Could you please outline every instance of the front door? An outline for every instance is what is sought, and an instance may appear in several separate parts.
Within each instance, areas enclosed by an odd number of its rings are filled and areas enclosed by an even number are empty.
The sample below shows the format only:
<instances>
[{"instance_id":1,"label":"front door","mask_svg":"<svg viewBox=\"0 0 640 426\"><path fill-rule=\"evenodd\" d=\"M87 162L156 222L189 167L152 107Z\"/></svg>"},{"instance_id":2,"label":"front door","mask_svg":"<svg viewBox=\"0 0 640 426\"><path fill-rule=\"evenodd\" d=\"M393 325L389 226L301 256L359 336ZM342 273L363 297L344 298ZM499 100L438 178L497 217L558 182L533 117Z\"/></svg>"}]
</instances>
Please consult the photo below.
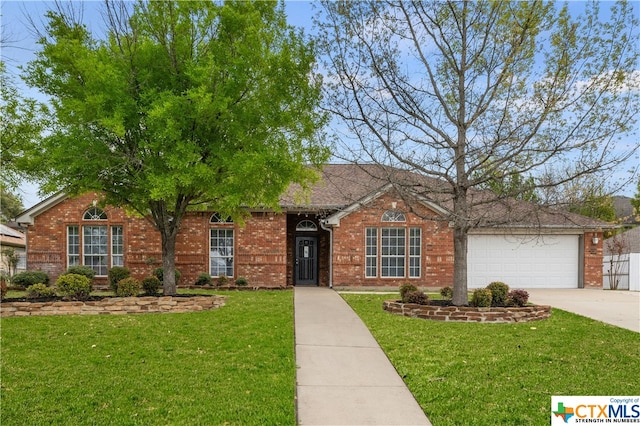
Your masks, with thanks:
<instances>
[{"instance_id":1,"label":"front door","mask_svg":"<svg viewBox=\"0 0 640 426\"><path fill-rule=\"evenodd\" d=\"M294 285L318 285L318 240L316 236L297 236L295 239L295 256L294 279Z\"/></svg>"}]
</instances>

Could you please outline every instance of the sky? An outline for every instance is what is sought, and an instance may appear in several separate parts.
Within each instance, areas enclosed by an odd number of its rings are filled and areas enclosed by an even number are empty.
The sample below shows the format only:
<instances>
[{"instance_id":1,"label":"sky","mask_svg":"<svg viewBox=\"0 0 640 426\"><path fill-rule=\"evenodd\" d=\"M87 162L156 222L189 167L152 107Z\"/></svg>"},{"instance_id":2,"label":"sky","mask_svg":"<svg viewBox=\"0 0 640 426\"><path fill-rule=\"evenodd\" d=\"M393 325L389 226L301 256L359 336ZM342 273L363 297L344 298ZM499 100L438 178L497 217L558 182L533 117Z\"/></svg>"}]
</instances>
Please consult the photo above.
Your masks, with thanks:
<instances>
[{"instance_id":1,"label":"sky","mask_svg":"<svg viewBox=\"0 0 640 426\"><path fill-rule=\"evenodd\" d=\"M0 0L0 22L2 26L3 41L0 53L2 60L6 63L8 71L13 75L23 96L39 99L44 99L38 92L25 86L18 78L19 72L18 67L33 59L37 48L36 37L30 29L28 15L40 22L46 11L52 7L53 1L8 1ZM312 1L304 1L286 0L285 5L288 20L290 24L304 29L306 33L312 32L311 18L316 11ZM83 2L84 20L90 30L95 31L101 31L104 27L100 13L103 2L98 0ZM19 194L22 198L24 207L28 208L39 202L42 198L38 193L38 187L29 183L24 183L19 189ZM629 185L628 189L620 191L619 195L633 196L635 192L635 185ZM626 165L625 169L637 168L639 160L637 155ZM635 7L640 18L640 0L631 0ZM607 8L604 1L602 8ZM579 5L575 1L573 5Z\"/></svg>"}]
</instances>

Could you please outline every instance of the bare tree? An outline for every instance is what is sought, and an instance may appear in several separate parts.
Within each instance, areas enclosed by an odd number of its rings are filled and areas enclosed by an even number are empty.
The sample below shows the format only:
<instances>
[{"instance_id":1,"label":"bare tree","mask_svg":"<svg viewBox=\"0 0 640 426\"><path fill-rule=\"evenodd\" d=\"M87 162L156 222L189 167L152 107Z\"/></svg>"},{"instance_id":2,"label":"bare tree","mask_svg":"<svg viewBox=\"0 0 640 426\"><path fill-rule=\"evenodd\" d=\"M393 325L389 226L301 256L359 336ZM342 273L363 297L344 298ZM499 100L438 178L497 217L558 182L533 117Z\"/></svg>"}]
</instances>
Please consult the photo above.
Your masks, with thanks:
<instances>
[{"instance_id":1,"label":"bare tree","mask_svg":"<svg viewBox=\"0 0 640 426\"><path fill-rule=\"evenodd\" d=\"M534 189L530 179L553 169L554 180L535 180L537 186L554 187L580 177L611 170L632 156L637 147L619 144L619 137L632 131L637 117L640 73L637 69L638 23L631 6L623 2L613 5L610 20L602 22L598 2L586 4L580 17L571 16L567 5L558 10L553 2L469 1L377 1L323 2L318 18L319 38L328 76L327 108L339 119L344 157L351 161L390 165L442 181L420 195L444 205L449 211L444 219L453 223L454 253L454 304L467 303L467 232L479 224L489 210L481 206ZM504 180L517 175L526 185L508 185L509 190L491 197L474 191L497 179Z\"/></svg>"}]
</instances>

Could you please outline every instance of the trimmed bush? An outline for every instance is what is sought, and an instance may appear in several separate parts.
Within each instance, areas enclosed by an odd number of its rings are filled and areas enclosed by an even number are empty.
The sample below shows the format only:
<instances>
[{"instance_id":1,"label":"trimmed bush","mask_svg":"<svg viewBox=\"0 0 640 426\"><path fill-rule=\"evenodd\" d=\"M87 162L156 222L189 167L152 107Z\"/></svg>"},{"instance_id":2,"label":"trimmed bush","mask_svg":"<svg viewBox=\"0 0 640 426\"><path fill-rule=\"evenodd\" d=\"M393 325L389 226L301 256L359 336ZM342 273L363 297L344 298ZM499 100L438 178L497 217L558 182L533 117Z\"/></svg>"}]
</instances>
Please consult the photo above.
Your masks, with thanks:
<instances>
[{"instance_id":1,"label":"trimmed bush","mask_svg":"<svg viewBox=\"0 0 640 426\"><path fill-rule=\"evenodd\" d=\"M485 288L483 289L478 289L474 290L471 301L471 305L477 307L491 307L492 295L491 290Z\"/></svg>"},{"instance_id":2,"label":"trimmed bush","mask_svg":"<svg viewBox=\"0 0 640 426\"><path fill-rule=\"evenodd\" d=\"M227 276L225 275L221 275L217 277L216 281L216 285L220 287L220 286L224 286L227 285L229 280Z\"/></svg>"},{"instance_id":3,"label":"trimmed bush","mask_svg":"<svg viewBox=\"0 0 640 426\"><path fill-rule=\"evenodd\" d=\"M128 268L117 266L113 266L108 272L108 277L110 289L115 293L117 289L117 284L122 280L130 277L130 271Z\"/></svg>"},{"instance_id":4,"label":"trimmed bush","mask_svg":"<svg viewBox=\"0 0 640 426\"><path fill-rule=\"evenodd\" d=\"M158 278L154 276L150 276L143 279L142 284L142 288L145 294L149 296L156 296L159 292L159 290L162 284Z\"/></svg>"},{"instance_id":5,"label":"trimmed bush","mask_svg":"<svg viewBox=\"0 0 640 426\"><path fill-rule=\"evenodd\" d=\"M13 276L11 281L14 286L21 287L25 289L32 285L40 283L44 284L48 286L50 281L49 277L45 272L39 271L26 271L17 274Z\"/></svg>"},{"instance_id":6,"label":"trimmed bush","mask_svg":"<svg viewBox=\"0 0 640 426\"><path fill-rule=\"evenodd\" d=\"M418 289L415 285L407 283L400 285L399 289L401 300L406 303L405 300L406 293L410 292L414 292L418 291Z\"/></svg>"},{"instance_id":7,"label":"trimmed bush","mask_svg":"<svg viewBox=\"0 0 640 426\"><path fill-rule=\"evenodd\" d=\"M489 284L486 288L491 291L492 297L491 306L506 306L509 291L509 287L506 283L496 281Z\"/></svg>"},{"instance_id":8,"label":"trimmed bush","mask_svg":"<svg viewBox=\"0 0 640 426\"><path fill-rule=\"evenodd\" d=\"M402 303L413 303L423 305L427 305L429 302L429 298L424 292L420 291L410 291L405 293L405 296Z\"/></svg>"},{"instance_id":9,"label":"trimmed bush","mask_svg":"<svg viewBox=\"0 0 640 426\"><path fill-rule=\"evenodd\" d=\"M521 307L525 306L528 303L529 295L527 291L519 289L509 291L508 298L508 303L511 305Z\"/></svg>"},{"instance_id":10,"label":"trimmed bush","mask_svg":"<svg viewBox=\"0 0 640 426\"><path fill-rule=\"evenodd\" d=\"M238 277L235 281L235 284L239 286L247 286L248 284L248 280L244 277L240 276L242 277Z\"/></svg>"},{"instance_id":11,"label":"trimmed bush","mask_svg":"<svg viewBox=\"0 0 640 426\"><path fill-rule=\"evenodd\" d=\"M116 296L121 297L132 297L137 296L141 289L141 285L139 281L133 277L129 277L123 279L117 283Z\"/></svg>"},{"instance_id":12,"label":"trimmed bush","mask_svg":"<svg viewBox=\"0 0 640 426\"><path fill-rule=\"evenodd\" d=\"M195 285L201 286L206 285L211 285L212 281L212 277L209 274L205 273L201 273L198 277L195 282Z\"/></svg>"},{"instance_id":13,"label":"trimmed bush","mask_svg":"<svg viewBox=\"0 0 640 426\"><path fill-rule=\"evenodd\" d=\"M163 280L163 268L162 267L154 269L153 274L155 276L161 281L162 284ZM176 268L174 273L175 277L175 281L176 287L178 284L181 276L181 272L177 269Z\"/></svg>"},{"instance_id":14,"label":"trimmed bush","mask_svg":"<svg viewBox=\"0 0 640 426\"><path fill-rule=\"evenodd\" d=\"M441 295L443 299L447 300L451 300L453 297L453 289L450 287L442 287L440 291L440 295Z\"/></svg>"},{"instance_id":15,"label":"trimmed bush","mask_svg":"<svg viewBox=\"0 0 640 426\"><path fill-rule=\"evenodd\" d=\"M50 298L55 297L56 293L55 288L49 287L42 283L38 283L30 286L27 289L27 298Z\"/></svg>"},{"instance_id":16,"label":"trimmed bush","mask_svg":"<svg viewBox=\"0 0 640 426\"><path fill-rule=\"evenodd\" d=\"M84 275L74 274L65 274L60 276L56 282L56 286L60 295L70 298L73 300L84 300L88 299L92 290L91 280Z\"/></svg>"},{"instance_id":17,"label":"trimmed bush","mask_svg":"<svg viewBox=\"0 0 640 426\"><path fill-rule=\"evenodd\" d=\"M86 277L93 281L94 278L96 273L95 272L92 268L87 266L75 265L76 266L71 266L66 270L64 274L72 274L81 275Z\"/></svg>"}]
</instances>

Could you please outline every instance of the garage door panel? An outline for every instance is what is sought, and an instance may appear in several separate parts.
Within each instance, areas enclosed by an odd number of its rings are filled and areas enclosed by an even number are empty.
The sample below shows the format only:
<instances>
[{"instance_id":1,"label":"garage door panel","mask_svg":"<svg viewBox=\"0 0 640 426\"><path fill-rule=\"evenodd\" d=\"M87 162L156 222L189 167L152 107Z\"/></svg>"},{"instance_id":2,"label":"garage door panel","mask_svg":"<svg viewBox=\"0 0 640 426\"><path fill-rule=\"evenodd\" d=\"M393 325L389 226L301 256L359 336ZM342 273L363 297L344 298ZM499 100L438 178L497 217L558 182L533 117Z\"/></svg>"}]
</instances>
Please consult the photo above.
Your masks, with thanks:
<instances>
[{"instance_id":1,"label":"garage door panel","mask_svg":"<svg viewBox=\"0 0 640 426\"><path fill-rule=\"evenodd\" d=\"M476 288L485 287L490 281L503 281L513 288L574 288L578 286L579 239L578 235L566 235L537 237L521 236L469 235L468 275L470 288Z\"/></svg>"}]
</instances>

